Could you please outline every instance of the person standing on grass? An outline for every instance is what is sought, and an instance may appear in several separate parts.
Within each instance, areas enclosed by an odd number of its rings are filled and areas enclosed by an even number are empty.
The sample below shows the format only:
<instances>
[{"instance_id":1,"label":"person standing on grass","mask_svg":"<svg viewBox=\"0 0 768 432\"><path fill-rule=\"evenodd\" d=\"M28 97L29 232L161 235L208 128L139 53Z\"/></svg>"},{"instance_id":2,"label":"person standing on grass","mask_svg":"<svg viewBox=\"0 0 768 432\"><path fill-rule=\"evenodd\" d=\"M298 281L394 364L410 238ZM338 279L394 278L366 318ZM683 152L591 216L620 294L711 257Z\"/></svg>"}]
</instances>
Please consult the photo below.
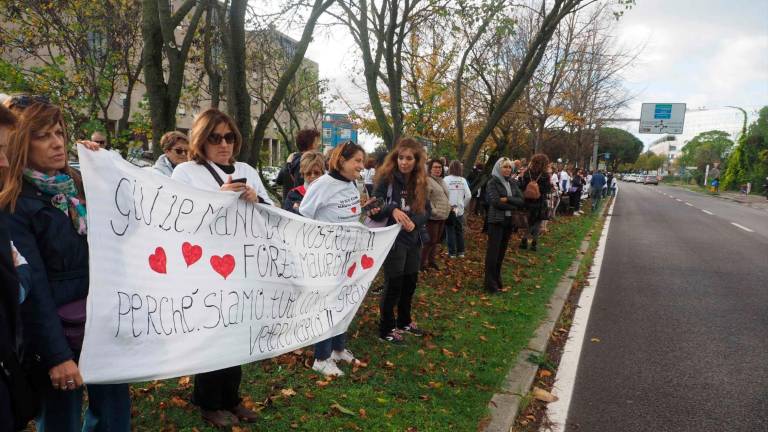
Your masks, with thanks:
<instances>
[{"instance_id":1,"label":"person standing on grass","mask_svg":"<svg viewBox=\"0 0 768 432\"><path fill-rule=\"evenodd\" d=\"M485 261L485 290L491 293L497 293L502 289L501 270L510 236L516 229L513 222L512 212L524 206L524 200L521 192L516 182L510 179L513 169L513 162L506 158L500 158L494 166L491 179L487 182L486 199L489 204L488 215L488 237Z\"/></svg>"},{"instance_id":2,"label":"person standing on grass","mask_svg":"<svg viewBox=\"0 0 768 432\"><path fill-rule=\"evenodd\" d=\"M600 204L603 193L603 189L606 185L606 179L604 175L597 169L590 180L590 185L592 204L592 212L596 211Z\"/></svg>"},{"instance_id":3,"label":"person standing on grass","mask_svg":"<svg viewBox=\"0 0 768 432\"><path fill-rule=\"evenodd\" d=\"M551 190L551 183L545 167L550 163L548 158L544 153L540 153L533 156L528 167L519 180L521 190L526 191L531 182L535 182L539 193L537 198L530 198L526 197L525 203L528 210L528 219L529 227L521 242L520 249L528 249L528 239L531 239L530 251L537 251L538 238L541 228L542 222L549 218L547 202L547 197Z\"/></svg>"},{"instance_id":4,"label":"person standing on grass","mask_svg":"<svg viewBox=\"0 0 768 432\"><path fill-rule=\"evenodd\" d=\"M583 189L584 184L584 180L582 176L582 172L580 169L576 169L571 179L571 185L568 191L569 196L570 206L574 210L573 215L578 216L582 214L580 209L581 201L581 197Z\"/></svg>"},{"instance_id":5,"label":"person standing on grass","mask_svg":"<svg viewBox=\"0 0 768 432\"><path fill-rule=\"evenodd\" d=\"M190 135L189 155L190 161L178 165L173 171L172 179L206 190L239 193L239 199L247 202L273 204L261 182L258 172L249 165L235 160L243 144L242 136L232 118L218 109L210 108L199 114L193 122ZM239 365L219 370L197 374L194 381L193 402L200 407L202 418L217 427L228 427L241 422L255 422L258 418L258 414L242 405L239 392L243 369ZM236 182L232 179L243 180Z\"/></svg>"},{"instance_id":6,"label":"person standing on grass","mask_svg":"<svg viewBox=\"0 0 768 432\"><path fill-rule=\"evenodd\" d=\"M355 181L364 167L365 153L362 147L349 141L334 148L330 155L329 162L329 172L318 179L310 185L304 198L299 207L299 213L308 218L330 223L357 222L363 208L368 202L361 206L359 193ZM346 332L314 344L314 363L312 368L326 376L339 376L343 375L336 362L341 361L351 363L355 361L355 357L346 347ZM377 209L373 209L370 214L377 213Z\"/></svg>"},{"instance_id":7,"label":"person standing on grass","mask_svg":"<svg viewBox=\"0 0 768 432\"><path fill-rule=\"evenodd\" d=\"M444 180L448 189L450 206L455 216L452 224L446 226L446 240L448 248L449 257L464 257L465 253L464 231L465 221L465 211L470 201L472 195L467 180L461 176L463 168L461 162L454 160L450 163L449 170L449 175Z\"/></svg>"},{"instance_id":8,"label":"person standing on grass","mask_svg":"<svg viewBox=\"0 0 768 432\"><path fill-rule=\"evenodd\" d=\"M300 171L305 183L292 189L288 192L283 204L283 209L300 215L299 208L308 188L311 184L325 173L325 163L324 158L321 153L314 151L308 151L301 155Z\"/></svg>"},{"instance_id":9,"label":"person standing on grass","mask_svg":"<svg viewBox=\"0 0 768 432\"><path fill-rule=\"evenodd\" d=\"M387 281L380 303L381 315L379 325L379 337L383 341L395 344L403 344L402 331L417 336L425 334L417 325L411 314L412 300L417 285L422 245L428 240L425 227L432 211L427 198L428 192L426 166L427 156L421 144L413 138L401 137L395 147L387 156L377 172L374 197L382 203L381 211L370 216L374 220L386 220L388 225L401 224L402 228L382 267ZM394 314L397 306L397 318Z\"/></svg>"},{"instance_id":10,"label":"person standing on grass","mask_svg":"<svg viewBox=\"0 0 768 432\"><path fill-rule=\"evenodd\" d=\"M432 211L427 226L428 239L423 246L421 254L421 270L425 270L429 268L440 270L435 261L436 250L441 241L447 220L451 212L448 189L442 177L444 170L442 159L432 159L427 164L429 168L428 187L428 200L430 203Z\"/></svg>"},{"instance_id":11,"label":"person standing on grass","mask_svg":"<svg viewBox=\"0 0 768 432\"><path fill-rule=\"evenodd\" d=\"M376 169L376 160L373 158L368 158L365 164L365 168L362 174L363 178L363 182L366 192L366 197L371 197L373 193L373 188Z\"/></svg>"},{"instance_id":12,"label":"person standing on grass","mask_svg":"<svg viewBox=\"0 0 768 432\"><path fill-rule=\"evenodd\" d=\"M24 329L24 352L34 365L31 369L36 376L32 380L41 383L42 408L36 421L36 431L111 431L126 432L130 430L131 406L128 384L91 384L84 386L78 363L85 331L86 301L89 289L89 266L87 209L81 177L78 172L69 166L67 158L67 134L62 109L39 97L19 96L3 102L17 117L17 125L10 137L8 150L9 168L4 171L0 196L0 208L4 209L3 221L19 254L28 260L31 277L26 298L21 306L21 318ZM95 142L84 142L89 151L101 149ZM83 414L84 387L88 394L88 406Z\"/></svg>"}]
</instances>

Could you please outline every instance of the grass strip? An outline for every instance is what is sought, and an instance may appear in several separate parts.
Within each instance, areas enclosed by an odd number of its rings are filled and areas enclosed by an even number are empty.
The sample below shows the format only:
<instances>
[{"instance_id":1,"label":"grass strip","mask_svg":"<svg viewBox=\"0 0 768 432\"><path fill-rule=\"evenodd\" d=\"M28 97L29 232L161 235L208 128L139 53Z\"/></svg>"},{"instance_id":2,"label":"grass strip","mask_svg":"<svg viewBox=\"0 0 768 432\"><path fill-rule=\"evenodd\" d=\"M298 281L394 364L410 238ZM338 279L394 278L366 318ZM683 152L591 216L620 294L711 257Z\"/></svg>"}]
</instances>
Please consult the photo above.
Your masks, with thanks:
<instances>
[{"instance_id":1,"label":"grass strip","mask_svg":"<svg viewBox=\"0 0 768 432\"><path fill-rule=\"evenodd\" d=\"M538 253L518 250L515 237L510 243L503 274L506 293L489 297L482 290L485 235L480 233L481 220L469 218L466 235L468 246L466 259L449 259L444 251L440 256L441 271L422 272L414 301L415 320L431 334L424 337L407 337L407 346L396 347L380 342L377 337L378 296L369 294L350 329L349 348L368 365L354 369L342 367L348 375L329 381L311 370L312 357L310 348L268 360L243 366L241 392L246 406L260 411L262 419L253 425L242 425L236 430L375 431L475 431L488 415L487 403L499 387L520 350L524 349L546 312L546 305L560 279L574 259L581 243L594 224L596 216L588 214L579 217L565 217L549 223L549 232L541 237ZM204 423L190 401L192 381L190 377L132 385L135 430L215 430Z\"/></svg>"}]
</instances>

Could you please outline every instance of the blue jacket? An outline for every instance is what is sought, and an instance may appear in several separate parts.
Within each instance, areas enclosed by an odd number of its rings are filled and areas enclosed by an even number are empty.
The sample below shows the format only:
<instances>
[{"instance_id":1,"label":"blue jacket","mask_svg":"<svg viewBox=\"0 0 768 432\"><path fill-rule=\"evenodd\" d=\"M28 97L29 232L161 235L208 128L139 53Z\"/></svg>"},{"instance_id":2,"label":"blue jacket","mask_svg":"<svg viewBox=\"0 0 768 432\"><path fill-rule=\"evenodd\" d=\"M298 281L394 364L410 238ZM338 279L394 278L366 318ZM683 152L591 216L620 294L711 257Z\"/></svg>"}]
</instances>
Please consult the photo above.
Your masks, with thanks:
<instances>
[{"instance_id":1,"label":"blue jacket","mask_svg":"<svg viewBox=\"0 0 768 432\"><path fill-rule=\"evenodd\" d=\"M25 181L14 211L11 215L4 215L7 228L16 247L29 263L31 276L28 296L22 305L22 320L24 328L24 344L28 355L39 356L44 367L49 368L76 357L65 338L62 324L57 312L58 307L88 297L88 249L87 238L78 234L69 216L51 204L51 197Z\"/></svg>"},{"instance_id":2,"label":"blue jacket","mask_svg":"<svg viewBox=\"0 0 768 432\"><path fill-rule=\"evenodd\" d=\"M593 175L591 179L590 185L594 191L596 188L597 190L601 190L606 184L606 180L605 176L601 173L598 172Z\"/></svg>"}]
</instances>

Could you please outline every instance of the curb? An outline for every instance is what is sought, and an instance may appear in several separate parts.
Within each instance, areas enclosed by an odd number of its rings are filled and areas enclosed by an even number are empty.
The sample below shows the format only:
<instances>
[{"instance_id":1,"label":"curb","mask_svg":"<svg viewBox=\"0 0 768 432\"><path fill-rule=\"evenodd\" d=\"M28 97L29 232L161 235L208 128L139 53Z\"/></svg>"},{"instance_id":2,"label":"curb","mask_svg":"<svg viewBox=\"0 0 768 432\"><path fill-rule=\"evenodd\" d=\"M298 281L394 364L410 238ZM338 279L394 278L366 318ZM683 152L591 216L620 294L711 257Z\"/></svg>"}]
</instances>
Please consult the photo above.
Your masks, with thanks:
<instances>
[{"instance_id":1,"label":"curb","mask_svg":"<svg viewBox=\"0 0 768 432\"><path fill-rule=\"evenodd\" d=\"M500 391L494 395L489 403L489 410L491 414L491 420L483 430L485 432L509 432L513 425L518 413L522 399L527 395L534 381L539 366L528 361L531 355L545 354L549 338L566 302L583 259L589 247L592 233L582 241L576 257L558 284L548 303L548 312L546 317L541 323L526 347L518 354L514 365L505 378Z\"/></svg>"}]
</instances>

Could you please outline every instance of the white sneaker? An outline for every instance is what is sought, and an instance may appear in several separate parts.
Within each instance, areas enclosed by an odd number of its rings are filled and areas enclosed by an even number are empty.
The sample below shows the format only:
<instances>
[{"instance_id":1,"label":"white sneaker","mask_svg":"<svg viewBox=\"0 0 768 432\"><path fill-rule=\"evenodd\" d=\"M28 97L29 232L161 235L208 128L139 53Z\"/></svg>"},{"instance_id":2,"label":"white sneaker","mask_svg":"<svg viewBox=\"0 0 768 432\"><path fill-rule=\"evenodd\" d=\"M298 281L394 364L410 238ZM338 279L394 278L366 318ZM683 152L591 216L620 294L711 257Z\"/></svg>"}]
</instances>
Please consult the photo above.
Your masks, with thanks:
<instances>
[{"instance_id":1,"label":"white sneaker","mask_svg":"<svg viewBox=\"0 0 768 432\"><path fill-rule=\"evenodd\" d=\"M331 357L335 362L342 361L346 362L350 364L354 362L355 358L351 351L345 349L342 351L333 351Z\"/></svg>"},{"instance_id":2,"label":"white sneaker","mask_svg":"<svg viewBox=\"0 0 768 432\"><path fill-rule=\"evenodd\" d=\"M318 360L315 360L312 369L321 373L326 376L343 376L344 374L338 367L332 358L327 359L322 361Z\"/></svg>"}]
</instances>

